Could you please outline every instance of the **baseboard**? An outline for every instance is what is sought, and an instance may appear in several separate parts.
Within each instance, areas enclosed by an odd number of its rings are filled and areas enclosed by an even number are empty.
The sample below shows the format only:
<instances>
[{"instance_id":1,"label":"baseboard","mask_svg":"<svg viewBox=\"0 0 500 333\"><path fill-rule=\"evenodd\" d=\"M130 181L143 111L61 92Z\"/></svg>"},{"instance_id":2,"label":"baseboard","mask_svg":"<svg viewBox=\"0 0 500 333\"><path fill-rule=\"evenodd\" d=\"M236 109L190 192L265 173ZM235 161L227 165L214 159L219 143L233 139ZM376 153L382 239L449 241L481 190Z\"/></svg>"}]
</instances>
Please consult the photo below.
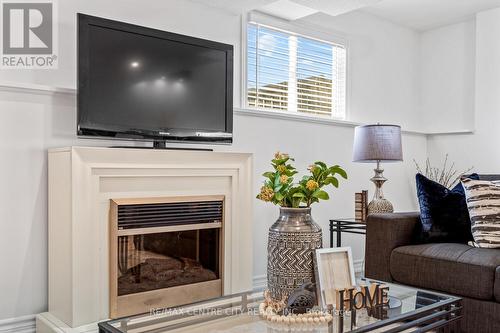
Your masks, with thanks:
<instances>
[{"instance_id":1,"label":"baseboard","mask_svg":"<svg viewBox=\"0 0 500 333\"><path fill-rule=\"evenodd\" d=\"M363 274L364 276L364 260L362 259L357 259L359 260L354 260L353 263L355 274L357 278L362 276Z\"/></svg>"},{"instance_id":2,"label":"baseboard","mask_svg":"<svg viewBox=\"0 0 500 333\"><path fill-rule=\"evenodd\" d=\"M261 275L255 276L253 278L253 289L262 289L266 288L267 284L267 275L263 274L265 275Z\"/></svg>"},{"instance_id":3,"label":"baseboard","mask_svg":"<svg viewBox=\"0 0 500 333\"><path fill-rule=\"evenodd\" d=\"M71 327L57 318L51 314L47 312L41 313L36 316L36 333L98 333L98 322L88 324L77 327Z\"/></svg>"},{"instance_id":4,"label":"baseboard","mask_svg":"<svg viewBox=\"0 0 500 333\"><path fill-rule=\"evenodd\" d=\"M31 333L35 332L35 315L29 315L25 316L22 316L14 318L0 320L0 333L14 332L17 333Z\"/></svg>"}]
</instances>

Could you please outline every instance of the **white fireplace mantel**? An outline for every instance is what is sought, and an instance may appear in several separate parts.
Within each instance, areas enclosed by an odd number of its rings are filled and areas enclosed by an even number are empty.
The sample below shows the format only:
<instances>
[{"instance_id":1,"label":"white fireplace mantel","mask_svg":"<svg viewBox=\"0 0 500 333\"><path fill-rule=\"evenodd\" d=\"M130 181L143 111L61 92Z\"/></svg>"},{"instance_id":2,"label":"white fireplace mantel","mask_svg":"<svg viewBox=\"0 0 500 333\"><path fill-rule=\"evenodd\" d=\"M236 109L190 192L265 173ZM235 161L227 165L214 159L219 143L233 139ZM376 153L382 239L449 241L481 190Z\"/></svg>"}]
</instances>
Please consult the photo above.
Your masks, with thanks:
<instances>
[{"instance_id":1,"label":"white fireplace mantel","mask_svg":"<svg viewBox=\"0 0 500 333\"><path fill-rule=\"evenodd\" d=\"M59 331L91 325L109 317L108 239L109 199L126 198L206 195L225 195L224 259L223 272L224 276L223 293L228 294L252 289L252 154L243 153L112 148L70 147L49 150L49 238L48 242L49 268L49 312L37 317L37 332Z\"/></svg>"}]
</instances>

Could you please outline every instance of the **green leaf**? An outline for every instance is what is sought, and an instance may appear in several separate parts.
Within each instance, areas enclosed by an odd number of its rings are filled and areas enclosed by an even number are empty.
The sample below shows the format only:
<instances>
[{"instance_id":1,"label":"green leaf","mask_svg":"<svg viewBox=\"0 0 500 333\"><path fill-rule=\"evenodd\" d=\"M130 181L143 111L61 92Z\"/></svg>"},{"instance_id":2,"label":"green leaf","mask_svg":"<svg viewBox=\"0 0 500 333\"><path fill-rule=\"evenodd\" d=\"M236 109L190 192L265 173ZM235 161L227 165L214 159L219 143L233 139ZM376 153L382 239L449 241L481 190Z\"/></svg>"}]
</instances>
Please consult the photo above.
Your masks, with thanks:
<instances>
[{"instance_id":1,"label":"green leaf","mask_svg":"<svg viewBox=\"0 0 500 333\"><path fill-rule=\"evenodd\" d=\"M276 175L274 179L274 186L273 186L276 192L276 188L280 185L280 176L279 178L278 173L276 173Z\"/></svg>"},{"instance_id":2,"label":"green leaf","mask_svg":"<svg viewBox=\"0 0 500 333\"><path fill-rule=\"evenodd\" d=\"M320 161L316 161L314 164L321 167L322 169L326 169L328 168L326 164L325 163Z\"/></svg>"},{"instance_id":3,"label":"green leaf","mask_svg":"<svg viewBox=\"0 0 500 333\"><path fill-rule=\"evenodd\" d=\"M305 197L305 194L301 192L297 192L293 194L292 197L295 198L301 198Z\"/></svg>"},{"instance_id":4,"label":"green leaf","mask_svg":"<svg viewBox=\"0 0 500 333\"><path fill-rule=\"evenodd\" d=\"M270 179L274 177L275 173L273 172L266 172L261 175L263 176Z\"/></svg>"},{"instance_id":5,"label":"green leaf","mask_svg":"<svg viewBox=\"0 0 500 333\"><path fill-rule=\"evenodd\" d=\"M289 159L290 161L290 158L288 157L281 159L273 159L272 162L273 163L277 165L285 164Z\"/></svg>"},{"instance_id":6,"label":"green leaf","mask_svg":"<svg viewBox=\"0 0 500 333\"><path fill-rule=\"evenodd\" d=\"M329 197L328 193L322 190L318 189L312 195L313 198L315 198L323 200L328 200L329 198Z\"/></svg>"},{"instance_id":7,"label":"green leaf","mask_svg":"<svg viewBox=\"0 0 500 333\"><path fill-rule=\"evenodd\" d=\"M274 198L278 201L282 201L284 197L284 195L282 193L278 192L276 192Z\"/></svg>"},{"instance_id":8,"label":"green leaf","mask_svg":"<svg viewBox=\"0 0 500 333\"><path fill-rule=\"evenodd\" d=\"M330 176L325 179L325 184L331 184L335 187L338 188L339 184L339 182L335 177L331 176Z\"/></svg>"},{"instance_id":9,"label":"green leaf","mask_svg":"<svg viewBox=\"0 0 500 333\"><path fill-rule=\"evenodd\" d=\"M345 179L347 179L347 175L346 171L342 169L342 168L337 165L330 168L329 167L330 174L334 175L335 174L339 174L341 176Z\"/></svg>"}]
</instances>

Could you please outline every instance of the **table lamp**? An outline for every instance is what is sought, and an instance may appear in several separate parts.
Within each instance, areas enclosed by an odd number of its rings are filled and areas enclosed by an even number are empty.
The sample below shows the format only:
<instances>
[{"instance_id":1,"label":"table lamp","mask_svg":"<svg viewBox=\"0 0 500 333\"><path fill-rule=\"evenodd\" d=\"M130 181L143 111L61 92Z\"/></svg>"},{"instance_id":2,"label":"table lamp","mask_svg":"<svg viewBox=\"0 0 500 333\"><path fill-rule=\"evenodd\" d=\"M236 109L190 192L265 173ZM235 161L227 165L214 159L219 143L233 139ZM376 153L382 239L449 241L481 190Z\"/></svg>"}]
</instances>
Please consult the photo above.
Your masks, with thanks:
<instances>
[{"instance_id":1,"label":"table lamp","mask_svg":"<svg viewBox=\"0 0 500 333\"><path fill-rule=\"evenodd\" d=\"M401 130L400 126L394 125L377 124L375 125L356 126L355 130L353 150L353 162L376 162L375 175L371 180L375 185L375 194L368 206L368 214L375 213L389 213L394 211L393 206L389 200L385 199L383 195L382 186L387 180L383 175L383 170L380 165L381 161L390 162L402 161L402 153Z\"/></svg>"}]
</instances>

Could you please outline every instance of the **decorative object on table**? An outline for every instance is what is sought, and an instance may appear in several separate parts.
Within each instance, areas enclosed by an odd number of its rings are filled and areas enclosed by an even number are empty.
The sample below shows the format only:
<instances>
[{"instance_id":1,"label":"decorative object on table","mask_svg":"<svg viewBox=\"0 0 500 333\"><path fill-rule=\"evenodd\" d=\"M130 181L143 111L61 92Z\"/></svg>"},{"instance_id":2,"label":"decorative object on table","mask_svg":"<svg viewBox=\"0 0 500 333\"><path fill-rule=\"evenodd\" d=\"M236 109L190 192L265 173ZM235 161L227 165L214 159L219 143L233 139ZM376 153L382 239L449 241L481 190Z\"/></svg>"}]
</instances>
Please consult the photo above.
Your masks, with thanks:
<instances>
[{"instance_id":1,"label":"decorative object on table","mask_svg":"<svg viewBox=\"0 0 500 333\"><path fill-rule=\"evenodd\" d=\"M363 207L362 198L362 193L360 192L356 192L355 195L355 219L361 222L363 213L362 212Z\"/></svg>"},{"instance_id":2,"label":"decorative object on table","mask_svg":"<svg viewBox=\"0 0 500 333\"><path fill-rule=\"evenodd\" d=\"M316 292L316 287L314 283L306 283L299 288L294 291L289 295L286 310L289 313L297 314L301 313L305 313L312 309L317 303Z\"/></svg>"},{"instance_id":3,"label":"decorative object on table","mask_svg":"<svg viewBox=\"0 0 500 333\"><path fill-rule=\"evenodd\" d=\"M317 289L317 293L321 307L326 308L330 305L336 305L337 303L338 290L350 289L356 285L355 276L351 248L349 247L344 247L340 248L334 248L320 249L316 250L314 259Z\"/></svg>"},{"instance_id":4,"label":"decorative object on table","mask_svg":"<svg viewBox=\"0 0 500 333\"><path fill-rule=\"evenodd\" d=\"M300 325L302 326L306 324L311 325L322 325L327 324L333 320L333 316L329 313L325 311L312 311L305 313L290 313L284 314L282 310L276 311L276 306L274 302L269 295L267 289L264 295L265 299L259 306L259 313L261 317L268 321L281 324L288 325Z\"/></svg>"},{"instance_id":5,"label":"decorative object on table","mask_svg":"<svg viewBox=\"0 0 500 333\"><path fill-rule=\"evenodd\" d=\"M297 174L296 168L289 163L294 160L287 154L277 152L271 162L273 171L262 174L266 179L257 198L264 201L280 206L280 214L278 220L269 228L267 279L270 295L273 300L279 300L284 296L288 297L293 291L305 283L313 281L314 277L313 257L315 249L322 247L322 232L320 226L315 223L311 216L311 204L329 199L329 194L322 189L329 184L338 188L339 182L337 175L347 179L347 173L338 165L329 167L323 162L316 162L308 168L309 174L304 176L298 183L293 183L293 176Z\"/></svg>"},{"instance_id":6,"label":"decorative object on table","mask_svg":"<svg viewBox=\"0 0 500 333\"><path fill-rule=\"evenodd\" d=\"M425 166L425 171L423 170L415 159L413 159L417 172L417 173L421 174L427 178L447 188L451 188L460 183L460 179L465 176L464 175L473 170L473 167L468 168L462 172L458 172L455 168L455 163L448 164L448 154L446 154L444 162L442 167L435 167L431 165L429 157L426 159Z\"/></svg>"},{"instance_id":7,"label":"decorative object on table","mask_svg":"<svg viewBox=\"0 0 500 333\"><path fill-rule=\"evenodd\" d=\"M362 221L365 222L366 222L368 213L368 191L366 190L364 190L360 193L362 193Z\"/></svg>"},{"instance_id":8,"label":"decorative object on table","mask_svg":"<svg viewBox=\"0 0 500 333\"><path fill-rule=\"evenodd\" d=\"M382 190L382 185L388 180L383 175L383 170L380 165L381 161L392 162L402 161L402 153L401 130L400 126L394 125L386 125L378 124L372 125L357 126L355 129L353 153L353 162L376 162L375 176L370 179L375 185L375 194L368 206L368 214L377 213L394 212L393 206L389 200L385 199Z\"/></svg>"},{"instance_id":9,"label":"decorative object on table","mask_svg":"<svg viewBox=\"0 0 500 333\"><path fill-rule=\"evenodd\" d=\"M420 224L419 229L415 233L415 241L419 243L433 243L437 242L442 243L446 242L453 243L466 243L472 240L471 223L467 206L464 188L460 182L454 188L450 189L430 179L419 173L416 176L416 187L420 210ZM478 180L479 176L476 174L472 174L467 177Z\"/></svg>"},{"instance_id":10,"label":"decorative object on table","mask_svg":"<svg viewBox=\"0 0 500 333\"><path fill-rule=\"evenodd\" d=\"M353 286L349 288L336 290L336 303L335 308L338 312L343 310L348 311L359 310L365 308L373 308L379 306L389 306L390 299L389 298L389 286L377 282L373 282L368 285Z\"/></svg>"},{"instance_id":11,"label":"decorative object on table","mask_svg":"<svg viewBox=\"0 0 500 333\"><path fill-rule=\"evenodd\" d=\"M500 221L497 216L500 216L500 181L495 181L475 180L468 178L464 178L461 182L465 190L466 200L471 219L474 242L481 248L500 248Z\"/></svg>"},{"instance_id":12,"label":"decorative object on table","mask_svg":"<svg viewBox=\"0 0 500 333\"><path fill-rule=\"evenodd\" d=\"M367 199L368 191L364 190L362 192L356 193L355 194L355 218L357 221L366 222L368 205Z\"/></svg>"}]
</instances>

